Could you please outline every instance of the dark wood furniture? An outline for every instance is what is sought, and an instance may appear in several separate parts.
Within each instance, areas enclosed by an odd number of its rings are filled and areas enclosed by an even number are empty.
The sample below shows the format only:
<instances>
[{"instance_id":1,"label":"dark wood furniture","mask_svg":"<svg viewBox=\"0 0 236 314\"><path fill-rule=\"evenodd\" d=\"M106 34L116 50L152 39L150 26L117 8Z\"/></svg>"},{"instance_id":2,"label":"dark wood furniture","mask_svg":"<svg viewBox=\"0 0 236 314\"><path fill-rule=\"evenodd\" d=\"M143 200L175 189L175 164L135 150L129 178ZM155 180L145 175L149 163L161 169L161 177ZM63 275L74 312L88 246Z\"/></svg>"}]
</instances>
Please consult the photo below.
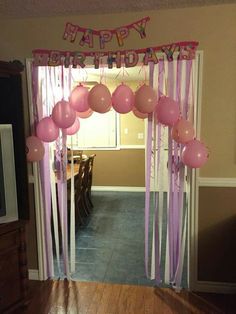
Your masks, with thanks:
<instances>
[{"instance_id":1,"label":"dark wood furniture","mask_svg":"<svg viewBox=\"0 0 236 314\"><path fill-rule=\"evenodd\" d=\"M25 224L22 220L10 223L0 224L0 313L9 313L11 312L20 306L26 303L27 299L28 283L28 274L26 253L25 236Z\"/></svg>"},{"instance_id":2,"label":"dark wood furniture","mask_svg":"<svg viewBox=\"0 0 236 314\"><path fill-rule=\"evenodd\" d=\"M12 124L15 164L16 183L17 191L18 213L20 219L29 219L29 211L28 188L28 180L27 169L25 136L24 125L24 112L22 96L22 89L21 72L23 71L24 67L19 61L7 62L0 61L0 124Z\"/></svg>"},{"instance_id":3,"label":"dark wood furniture","mask_svg":"<svg viewBox=\"0 0 236 314\"><path fill-rule=\"evenodd\" d=\"M94 159L96 155L97 154L93 154L88 157L88 163L86 171L85 186L85 198L87 201L89 206L93 207L93 205L91 195L92 182L93 176L93 171Z\"/></svg>"},{"instance_id":4,"label":"dark wood furniture","mask_svg":"<svg viewBox=\"0 0 236 314\"><path fill-rule=\"evenodd\" d=\"M0 124L11 124L13 132L13 139L15 166L18 210L18 215L20 219L29 219L28 179L26 155L26 138L24 130L24 110L22 96L22 88L21 73L25 67L19 61L9 62L0 61ZM0 313L7 313L15 309L20 305L25 303L27 296L27 289L28 275L26 255L25 234L25 223L20 220L15 222L0 224Z\"/></svg>"}]
</instances>

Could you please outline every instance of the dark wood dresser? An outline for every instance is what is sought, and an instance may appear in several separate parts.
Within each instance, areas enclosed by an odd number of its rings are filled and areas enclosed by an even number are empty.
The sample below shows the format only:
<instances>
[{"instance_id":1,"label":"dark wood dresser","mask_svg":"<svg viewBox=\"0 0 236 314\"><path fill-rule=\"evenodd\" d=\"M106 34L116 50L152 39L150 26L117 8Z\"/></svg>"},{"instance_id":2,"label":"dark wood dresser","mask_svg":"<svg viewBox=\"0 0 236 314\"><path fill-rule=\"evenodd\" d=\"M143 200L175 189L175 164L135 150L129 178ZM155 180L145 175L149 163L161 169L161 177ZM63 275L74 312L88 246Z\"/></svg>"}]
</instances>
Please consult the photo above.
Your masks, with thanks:
<instances>
[{"instance_id":1,"label":"dark wood dresser","mask_svg":"<svg viewBox=\"0 0 236 314\"><path fill-rule=\"evenodd\" d=\"M28 285L28 273L26 253L25 234L25 222L21 220L9 223L0 224L0 313L9 313L21 306L27 303Z\"/></svg>"}]
</instances>

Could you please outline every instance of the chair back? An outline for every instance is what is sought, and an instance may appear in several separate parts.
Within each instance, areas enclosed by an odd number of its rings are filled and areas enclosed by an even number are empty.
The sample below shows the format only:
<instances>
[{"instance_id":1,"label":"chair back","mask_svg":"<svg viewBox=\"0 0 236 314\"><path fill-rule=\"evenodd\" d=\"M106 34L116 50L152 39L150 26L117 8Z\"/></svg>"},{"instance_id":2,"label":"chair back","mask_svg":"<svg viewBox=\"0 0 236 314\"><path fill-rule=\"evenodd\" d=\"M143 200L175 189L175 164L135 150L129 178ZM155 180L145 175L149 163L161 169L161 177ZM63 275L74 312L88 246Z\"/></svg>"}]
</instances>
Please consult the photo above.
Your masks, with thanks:
<instances>
[{"instance_id":1,"label":"chair back","mask_svg":"<svg viewBox=\"0 0 236 314\"><path fill-rule=\"evenodd\" d=\"M84 150L73 150L73 162L76 163L80 163L82 159L83 151ZM67 152L67 157L68 163L71 163L72 159L71 161L72 157L72 151L68 149Z\"/></svg>"},{"instance_id":2,"label":"chair back","mask_svg":"<svg viewBox=\"0 0 236 314\"><path fill-rule=\"evenodd\" d=\"M93 154L89 156L86 163L85 171L84 186L85 190L90 192L91 191L92 181L93 170L94 158L96 155L97 154Z\"/></svg>"}]
</instances>

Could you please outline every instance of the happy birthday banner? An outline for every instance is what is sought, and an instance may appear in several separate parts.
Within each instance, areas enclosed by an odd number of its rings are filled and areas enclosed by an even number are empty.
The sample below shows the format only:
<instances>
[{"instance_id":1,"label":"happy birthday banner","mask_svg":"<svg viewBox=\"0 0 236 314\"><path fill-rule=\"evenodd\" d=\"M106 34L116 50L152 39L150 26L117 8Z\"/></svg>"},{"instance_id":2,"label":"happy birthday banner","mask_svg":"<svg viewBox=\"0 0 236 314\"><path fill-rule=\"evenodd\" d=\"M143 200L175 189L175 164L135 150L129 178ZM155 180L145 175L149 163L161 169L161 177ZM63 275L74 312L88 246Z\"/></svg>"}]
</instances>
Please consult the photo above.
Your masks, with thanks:
<instances>
[{"instance_id":1,"label":"happy birthday banner","mask_svg":"<svg viewBox=\"0 0 236 314\"><path fill-rule=\"evenodd\" d=\"M64 40L68 40L72 43L74 43L76 39L78 33L82 33L82 36L80 38L79 45L83 47L83 46L87 45L90 49L94 47L94 37L98 37L100 49L105 49L105 44L109 42L113 39L113 34L116 38L117 42L119 46L124 46L124 40L128 37L131 30L137 31L141 38L141 39L146 38L146 24L150 19L150 17L146 17L139 20L128 25L122 26L115 29L95 30L88 28L81 27L68 22L65 27L63 38Z\"/></svg>"},{"instance_id":2,"label":"happy birthday banner","mask_svg":"<svg viewBox=\"0 0 236 314\"><path fill-rule=\"evenodd\" d=\"M34 66L55 66L64 65L67 69L71 64L73 68L79 67L83 68L87 65L91 65L91 59L90 63L86 64L86 57L92 57L92 63L97 70L102 65L107 64L108 68L113 68L113 66L120 68L123 66L128 68L136 66L138 64L142 63L147 66L149 62L158 63L160 58L163 59L163 53L161 56L157 53L163 52L169 62L173 61L174 53L179 60L187 60L194 59L198 43L199 42L184 42L172 43L172 44L142 49L126 50L120 51L95 52L67 51L51 50L39 49L33 50L33 62ZM141 61L140 59L140 55L142 55Z\"/></svg>"}]
</instances>

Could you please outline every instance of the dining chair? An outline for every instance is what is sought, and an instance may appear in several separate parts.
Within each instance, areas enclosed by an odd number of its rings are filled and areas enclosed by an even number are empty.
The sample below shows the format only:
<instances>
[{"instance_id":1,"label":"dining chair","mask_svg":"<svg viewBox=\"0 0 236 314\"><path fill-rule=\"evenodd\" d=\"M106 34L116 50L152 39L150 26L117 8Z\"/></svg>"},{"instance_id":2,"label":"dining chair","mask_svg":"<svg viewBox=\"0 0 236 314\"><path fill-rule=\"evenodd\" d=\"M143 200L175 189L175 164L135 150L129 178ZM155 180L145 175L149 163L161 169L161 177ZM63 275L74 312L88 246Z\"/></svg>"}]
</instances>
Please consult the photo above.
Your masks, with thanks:
<instances>
[{"instance_id":1,"label":"dining chair","mask_svg":"<svg viewBox=\"0 0 236 314\"><path fill-rule=\"evenodd\" d=\"M84 190L85 185L86 173L86 169L88 162L88 158L86 159L82 159L80 162L79 171L75 178L74 187L75 185L75 198L74 196L75 204L75 214L77 223L84 225L87 224L85 220L88 216L90 212L88 207L86 203Z\"/></svg>"},{"instance_id":2,"label":"dining chair","mask_svg":"<svg viewBox=\"0 0 236 314\"><path fill-rule=\"evenodd\" d=\"M73 162L76 163L80 163L80 162L83 158L83 150L73 150ZM67 148L67 157L68 163L71 163L71 157L72 159L71 154L72 156L71 152L71 149Z\"/></svg>"},{"instance_id":3,"label":"dining chair","mask_svg":"<svg viewBox=\"0 0 236 314\"><path fill-rule=\"evenodd\" d=\"M88 157L88 161L87 168L85 172L85 188L84 192L86 201L88 202L88 207L89 205L91 209L93 206L91 194L92 181L93 177L93 171L94 159L96 155L97 154L93 154Z\"/></svg>"}]
</instances>

